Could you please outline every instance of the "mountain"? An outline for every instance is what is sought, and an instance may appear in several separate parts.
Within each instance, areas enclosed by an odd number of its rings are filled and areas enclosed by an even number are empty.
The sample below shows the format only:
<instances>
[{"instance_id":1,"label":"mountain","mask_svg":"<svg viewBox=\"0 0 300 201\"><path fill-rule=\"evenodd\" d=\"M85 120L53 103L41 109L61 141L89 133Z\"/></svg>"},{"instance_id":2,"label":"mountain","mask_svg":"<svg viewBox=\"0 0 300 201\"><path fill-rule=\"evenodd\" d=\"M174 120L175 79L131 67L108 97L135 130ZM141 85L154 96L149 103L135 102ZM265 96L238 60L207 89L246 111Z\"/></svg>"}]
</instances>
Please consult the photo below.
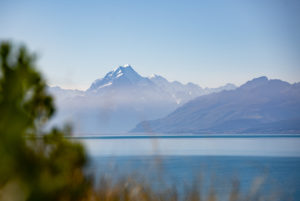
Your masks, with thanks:
<instances>
[{"instance_id":1,"label":"mountain","mask_svg":"<svg viewBox=\"0 0 300 201\"><path fill-rule=\"evenodd\" d=\"M153 82L159 87L168 93L171 94L178 104L182 104L199 96L218 92L225 90L232 90L236 88L237 87L233 84L229 83L224 86L223 86L216 88L204 88L204 89L199 86L195 84L190 82L186 84L183 84L177 81L169 82L168 80L161 76L154 74L149 77L149 79Z\"/></svg>"},{"instance_id":2,"label":"mountain","mask_svg":"<svg viewBox=\"0 0 300 201\"><path fill-rule=\"evenodd\" d=\"M300 83L292 84L279 80L270 80L266 77L259 77L246 83L234 90L225 90L217 93L213 93L199 97L183 105L165 117L156 120L148 121L144 121L138 124L132 131L135 132L149 132L172 133L200 133L204 134L211 133L300 133Z\"/></svg>"},{"instance_id":3,"label":"mountain","mask_svg":"<svg viewBox=\"0 0 300 201\"><path fill-rule=\"evenodd\" d=\"M87 91L99 91L106 87L122 87L120 88L129 87L143 86L141 87L149 86L153 86L153 83L148 79L141 76L129 65L123 65L125 66L120 66L106 74L104 78L99 79L95 80Z\"/></svg>"},{"instance_id":4,"label":"mountain","mask_svg":"<svg viewBox=\"0 0 300 201\"><path fill-rule=\"evenodd\" d=\"M145 120L149 120L163 117L174 110L179 106L201 95L212 92L219 89L203 89L195 84L189 83L185 85L178 82L170 82L161 76L144 77L140 75L129 65L120 66L109 72L102 78L95 80L86 91L72 90L67 90L56 87L50 87L49 90L55 98L55 102L58 109L53 121L51 125L57 125L67 121L72 123L76 134L96 134L128 132L131 129L139 122Z\"/></svg>"},{"instance_id":5,"label":"mountain","mask_svg":"<svg viewBox=\"0 0 300 201\"><path fill-rule=\"evenodd\" d=\"M204 90L205 94L216 93L226 90L233 90L237 88L234 84L228 83L226 85L216 88L205 88Z\"/></svg>"},{"instance_id":6,"label":"mountain","mask_svg":"<svg viewBox=\"0 0 300 201\"><path fill-rule=\"evenodd\" d=\"M56 100L63 101L67 99L77 98L75 97L79 96L83 96L84 95L84 91L79 90L63 89L61 87L57 86L53 87L48 87L48 89L51 94L55 94L55 96Z\"/></svg>"},{"instance_id":7,"label":"mountain","mask_svg":"<svg viewBox=\"0 0 300 201\"><path fill-rule=\"evenodd\" d=\"M169 82L168 80L161 76L153 74L149 78L150 80L167 93L169 94L175 99L176 103L181 104L186 102L198 96L205 94L205 92L202 88L195 84L191 83L189 83L185 85L177 81Z\"/></svg>"}]
</instances>

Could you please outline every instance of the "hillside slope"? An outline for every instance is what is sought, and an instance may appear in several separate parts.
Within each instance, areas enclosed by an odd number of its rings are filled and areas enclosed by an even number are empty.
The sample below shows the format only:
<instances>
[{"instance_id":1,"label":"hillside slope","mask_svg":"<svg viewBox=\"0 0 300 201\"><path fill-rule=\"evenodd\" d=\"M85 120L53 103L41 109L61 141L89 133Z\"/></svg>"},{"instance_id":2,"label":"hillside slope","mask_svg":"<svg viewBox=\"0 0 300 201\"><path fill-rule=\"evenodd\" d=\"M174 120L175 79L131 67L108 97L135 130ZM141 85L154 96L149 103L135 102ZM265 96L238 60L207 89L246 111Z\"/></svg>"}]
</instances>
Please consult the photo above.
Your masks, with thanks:
<instances>
[{"instance_id":1,"label":"hillside slope","mask_svg":"<svg viewBox=\"0 0 300 201\"><path fill-rule=\"evenodd\" d=\"M199 97L183 105L167 116L158 120L148 121L144 121L138 124L132 131L135 132L149 132L172 133L263 133L300 133L300 83L292 84L279 80L270 80L266 77L261 77L249 81L235 90L224 91Z\"/></svg>"}]
</instances>

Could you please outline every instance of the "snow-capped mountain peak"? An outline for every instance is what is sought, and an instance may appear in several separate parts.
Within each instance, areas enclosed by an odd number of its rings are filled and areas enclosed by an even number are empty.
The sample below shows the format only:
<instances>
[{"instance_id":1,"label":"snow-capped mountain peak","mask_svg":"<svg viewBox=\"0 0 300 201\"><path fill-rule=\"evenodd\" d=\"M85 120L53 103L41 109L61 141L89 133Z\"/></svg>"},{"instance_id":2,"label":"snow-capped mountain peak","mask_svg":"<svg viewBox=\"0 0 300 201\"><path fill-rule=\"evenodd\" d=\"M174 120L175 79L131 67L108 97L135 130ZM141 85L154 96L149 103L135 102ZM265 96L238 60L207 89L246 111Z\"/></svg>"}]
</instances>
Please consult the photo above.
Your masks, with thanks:
<instances>
[{"instance_id":1,"label":"snow-capped mountain peak","mask_svg":"<svg viewBox=\"0 0 300 201\"><path fill-rule=\"evenodd\" d=\"M88 91L95 90L109 86L117 85L120 86L126 86L138 83L142 81L148 80L148 79L141 76L133 69L131 65L127 64L120 66L107 73L104 77L105 78L98 79L94 81Z\"/></svg>"},{"instance_id":2,"label":"snow-capped mountain peak","mask_svg":"<svg viewBox=\"0 0 300 201\"><path fill-rule=\"evenodd\" d=\"M114 79L118 78L122 76L124 76L131 80L138 79L141 77L130 65L127 64L123 66L120 66L117 68L109 72L105 77L105 78L109 78Z\"/></svg>"}]
</instances>

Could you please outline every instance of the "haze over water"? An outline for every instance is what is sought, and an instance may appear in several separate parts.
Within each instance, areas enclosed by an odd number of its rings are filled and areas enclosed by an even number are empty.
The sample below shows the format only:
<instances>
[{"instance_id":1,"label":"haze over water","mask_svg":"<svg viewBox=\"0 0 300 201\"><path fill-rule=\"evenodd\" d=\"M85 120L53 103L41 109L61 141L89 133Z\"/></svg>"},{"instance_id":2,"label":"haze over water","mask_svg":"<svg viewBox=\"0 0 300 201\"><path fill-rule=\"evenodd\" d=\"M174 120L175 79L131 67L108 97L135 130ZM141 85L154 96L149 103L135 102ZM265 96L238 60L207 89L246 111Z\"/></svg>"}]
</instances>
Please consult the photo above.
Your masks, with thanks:
<instances>
[{"instance_id":1,"label":"haze over water","mask_svg":"<svg viewBox=\"0 0 300 201\"><path fill-rule=\"evenodd\" d=\"M102 139L93 138L91 139L84 139L83 142L86 146L89 153L94 156L101 155L109 155L113 156L128 155L208 155L233 156L287 156L300 157L300 136L290 137L276 136L266 137L255 137L251 136L239 137L231 137L227 136L221 137L191 137L191 136L175 138L166 137L160 138L140 138L135 136L125 138L121 137Z\"/></svg>"}]
</instances>

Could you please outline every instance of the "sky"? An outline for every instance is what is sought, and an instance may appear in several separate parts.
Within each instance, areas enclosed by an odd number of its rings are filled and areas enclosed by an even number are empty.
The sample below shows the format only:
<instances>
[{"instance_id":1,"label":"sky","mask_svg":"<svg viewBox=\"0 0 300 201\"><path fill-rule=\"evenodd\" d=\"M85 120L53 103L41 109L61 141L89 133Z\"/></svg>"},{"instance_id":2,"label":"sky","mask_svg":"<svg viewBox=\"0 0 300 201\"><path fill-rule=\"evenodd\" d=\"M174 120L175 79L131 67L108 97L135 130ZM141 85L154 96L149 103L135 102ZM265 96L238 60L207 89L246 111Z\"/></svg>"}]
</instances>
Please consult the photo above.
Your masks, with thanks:
<instances>
[{"instance_id":1,"label":"sky","mask_svg":"<svg viewBox=\"0 0 300 201\"><path fill-rule=\"evenodd\" d=\"M94 80L103 77L107 72L120 65L131 64L135 70L143 76L148 76L154 73L161 75L171 81L177 80L183 83L192 82L204 87L217 87L227 83L242 84L248 80L264 75L274 79L281 79L292 83L300 81L300 0L199 0L195 1L187 0L180 1L172 0L132 1L110 0L86 1L36 0L0 0L0 40L11 40L18 44L24 44L32 51L38 54L38 67L51 86L57 85L66 88L87 89Z\"/></svg>"}]
</instances>

